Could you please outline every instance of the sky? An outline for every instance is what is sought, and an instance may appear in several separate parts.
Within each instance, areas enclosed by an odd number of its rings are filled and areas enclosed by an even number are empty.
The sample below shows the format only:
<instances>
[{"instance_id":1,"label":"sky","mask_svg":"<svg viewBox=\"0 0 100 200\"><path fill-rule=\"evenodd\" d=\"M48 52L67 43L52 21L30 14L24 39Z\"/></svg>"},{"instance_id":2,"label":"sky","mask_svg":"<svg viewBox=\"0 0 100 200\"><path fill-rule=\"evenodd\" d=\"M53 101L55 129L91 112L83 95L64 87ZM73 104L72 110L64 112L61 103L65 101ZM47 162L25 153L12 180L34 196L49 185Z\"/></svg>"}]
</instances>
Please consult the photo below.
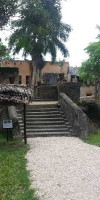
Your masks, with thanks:
<instances>
[{"instance_id":1,"label":"sky","mask_svg":"<svg viewBox=\"0 0 100 200\"><path fill-rule=\"evenodd\" d=\"M85 52L84 50L88 45L91 41L92 42L96 41L96 38L98 34L98 29L97 31L96 25L100 25L100 0L63 0L62 5L62 21L66 23L71 25L72 29L72 31L66 44L67 49L68 48L70 56L65 59L65 61L68 61L71 67L72 66L81 66L81 62L82 62L88 58L88 56ZM9 29L8 31L4 31L1 33L0 31L0 37L2 37L5 44L5 38L10 35ZM57 60L62 60L63 58L63 56L58 52ZM50 60L50 56L48 53L47 56L45 58L46 60ZM17 55L16 59L17 58L22 59L21 55Z\"/></svg>"},{"instance_id":2,"label":"sky","mask_svg":"<svg viewBox=\"0 0 100 200\"><path fill-rule=\"evenodd\" d=\"M63 21L66 23L70 24L72 28L73 29L71 33L68 41L66 44L66 45L68 48L70 56L70 57L66 59L68 60L71 66L80 66L82 62L88 58L88 56L85 52L84 50L88 45L91 42L97 41L96 38L98 34L98 31L96 27L98 25L100 25L100 0L68 0L64 2L62 7Z\"/></svg>"}]
</instances>

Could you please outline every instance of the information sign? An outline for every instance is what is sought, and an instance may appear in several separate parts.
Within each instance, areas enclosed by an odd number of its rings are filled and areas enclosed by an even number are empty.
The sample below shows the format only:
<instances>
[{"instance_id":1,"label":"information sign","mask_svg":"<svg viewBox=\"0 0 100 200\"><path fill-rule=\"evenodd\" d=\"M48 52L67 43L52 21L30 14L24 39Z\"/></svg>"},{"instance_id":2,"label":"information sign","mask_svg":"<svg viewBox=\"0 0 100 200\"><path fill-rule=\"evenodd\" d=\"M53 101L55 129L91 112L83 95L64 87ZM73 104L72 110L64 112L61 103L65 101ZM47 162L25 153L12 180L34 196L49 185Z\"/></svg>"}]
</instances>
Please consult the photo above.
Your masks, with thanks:
<instances>
[{"instance_id":1,"label":"information sign","mask_svg":"<svg viewBox=\"0 0 100 200\"><path fill-rule=\"evenodd\" d=\"M13 127L13 125L12 120L3 120L3 128L6 129L12 129Z\"/></svg>"}]
</instances>

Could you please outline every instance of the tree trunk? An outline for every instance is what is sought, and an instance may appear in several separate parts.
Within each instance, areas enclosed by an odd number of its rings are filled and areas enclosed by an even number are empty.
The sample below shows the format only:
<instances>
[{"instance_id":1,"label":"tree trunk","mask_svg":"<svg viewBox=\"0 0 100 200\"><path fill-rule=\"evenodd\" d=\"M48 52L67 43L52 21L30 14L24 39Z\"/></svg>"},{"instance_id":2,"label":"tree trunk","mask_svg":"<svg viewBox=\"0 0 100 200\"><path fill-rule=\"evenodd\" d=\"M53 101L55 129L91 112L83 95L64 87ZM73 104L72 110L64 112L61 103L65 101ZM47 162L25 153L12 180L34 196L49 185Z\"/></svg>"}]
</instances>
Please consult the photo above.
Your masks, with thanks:
<instances>
[{"instance_id":1,"label":"tree trunk","mask_svg":"<svg viewBox=\"0 0 100 200\"><path fill-rule=\"evenodd\" d=\"M34 95L34 90L36 83L36 63L33 55L32 57L32 66L31 79L31 86L33 90L33 97Z\"/></svg>"},{"instance_id":2,"label":"tree trunk","mask_svg":"<svg viewBox=\"0 0 100 200\"><path fill-rule=\"evenodd\" d=\"M39 67L41 64L44 66L44 63L42 59L41 55L37 57L32 55L32 67L31 80L31 84L34 92L35 85L37 88L37 82L41 81L40 80L40 71L41 71Z\"/></svg>"},{"instance_id":3,"label":"tree trunk","mask_svg":"<svg viewBox=\"0 0 100 200\"><path fill-rule=\"evenodd\" d=\"M2 56L0 56L0 67L2 67Z\"/></svg>"}]
</instances>

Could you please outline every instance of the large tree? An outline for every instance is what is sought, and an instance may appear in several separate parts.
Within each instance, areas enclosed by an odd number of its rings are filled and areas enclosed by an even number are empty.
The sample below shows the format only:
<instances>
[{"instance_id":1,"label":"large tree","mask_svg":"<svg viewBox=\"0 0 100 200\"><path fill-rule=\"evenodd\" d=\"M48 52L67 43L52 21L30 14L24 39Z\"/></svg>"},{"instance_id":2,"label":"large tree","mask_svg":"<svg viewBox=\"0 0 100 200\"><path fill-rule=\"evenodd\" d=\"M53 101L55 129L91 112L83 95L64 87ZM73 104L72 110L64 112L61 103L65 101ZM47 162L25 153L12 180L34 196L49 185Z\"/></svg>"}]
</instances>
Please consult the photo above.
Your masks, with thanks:
<instances>
[{"instance_id":1,"label":"large tree","mask_svg":"<svg viewBox=\"0 0 100 200\"><path fill-rule=\"evenodd\" d=\"M4 45L3 44L0 38L0 57L2 57L6 55L6 46Z\"/></svg>"},{"instance_id":2,"label":"large tree","mask_svg":"<svg viewBox=\"0 0 100 200\"><path fill-rule=\"evenodd\" d=\"M10 56L10 52L8 48L2 43L2 42L0 38L0 65L1 63L2 58L3 59L8 60L12 60L12 57Z\"/></svg>"},{"instance_id":3,"label":"large tree","mask_svg":"<svg viewBox=\"0 0 100 200\"><path fill-rule=\"evenodd\" d=\"M42 67L43 63L43 55L46 55L47 51L48 52L52 55L52 59L53 61L56 59L57 49L61 49L60 50L65 57L68 55L68 51L65 46L63 42L65 42L67 39L71 30L70 26L66 24L62 23L61 18L62 18L61 13L61 4L60 0L23 0L22 8L20 10L20 16L21 16L19 20L13 22L13 27L15 27L15 31L12 35L10 39L10 46L13 50L14 53L18 53L22 49L23 49L23 53L25 56L30 54L32 58L32 62L34 67L33 71L37 69L38 67Z\"/></svg>"},{"instance_id":4,"label":"large tree","mask_svg":"<svg viewBox=\"0 0 100 200\"><path fill-rule=\"evenodd\" d=\"M79 75L83 80L87 80L94 81L95 77L99 77L98 76L100 77L100 35L98 35L98 41L96 42L90 43L86 49L85 48L86 53L90 56L89 57L86 61L85 60L82 64L79 70ZM97 28L100 30L100 27Z\"/></svg>"},{"instance_id":5,"label":"large tree","mask_svg":"<svg viewBox=\"0 0 100 200\"><path fill-rule=\"evenodd\" d=\"M0 29L6 24L7 24L10 17L13 16L13 13L14 15L18 6L18 0L0 0Z\"/></svg>"},{"instance_id":6,"label":"large tree","mask_svg":"<svg viewBox=\"0 0 100 200\"><path fill-rule=\"evenodd\" d=\"M2 59L11 60L12 58L10 56L10 52L7 48L2 42L0 38L0 65L1 67L1 63Z\"/></svg>"}]
</instances>

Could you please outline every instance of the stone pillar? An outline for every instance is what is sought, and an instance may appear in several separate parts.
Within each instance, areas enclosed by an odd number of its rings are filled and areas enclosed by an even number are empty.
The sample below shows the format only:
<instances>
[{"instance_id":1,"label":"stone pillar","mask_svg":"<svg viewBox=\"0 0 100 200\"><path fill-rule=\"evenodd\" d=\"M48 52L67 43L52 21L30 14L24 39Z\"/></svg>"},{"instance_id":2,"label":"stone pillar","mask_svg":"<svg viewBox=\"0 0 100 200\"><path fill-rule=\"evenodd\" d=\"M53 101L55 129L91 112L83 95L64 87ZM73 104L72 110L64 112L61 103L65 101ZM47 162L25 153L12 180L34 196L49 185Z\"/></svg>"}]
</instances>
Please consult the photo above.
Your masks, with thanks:
<instances>
[{"instance_id":1,"label":"stone pillar","mask_svg":"<svg viewBox=\"0 0 100 200\"><path fill-rule=\"evenodd\" d=\"M12 130L13 137L17 137L17 138L21 137L20 132L19 124L17 114L16 107L14 106L8 106L8 109L9 119L13 121L13 132Z\"/></svg>"}]
</instances>

